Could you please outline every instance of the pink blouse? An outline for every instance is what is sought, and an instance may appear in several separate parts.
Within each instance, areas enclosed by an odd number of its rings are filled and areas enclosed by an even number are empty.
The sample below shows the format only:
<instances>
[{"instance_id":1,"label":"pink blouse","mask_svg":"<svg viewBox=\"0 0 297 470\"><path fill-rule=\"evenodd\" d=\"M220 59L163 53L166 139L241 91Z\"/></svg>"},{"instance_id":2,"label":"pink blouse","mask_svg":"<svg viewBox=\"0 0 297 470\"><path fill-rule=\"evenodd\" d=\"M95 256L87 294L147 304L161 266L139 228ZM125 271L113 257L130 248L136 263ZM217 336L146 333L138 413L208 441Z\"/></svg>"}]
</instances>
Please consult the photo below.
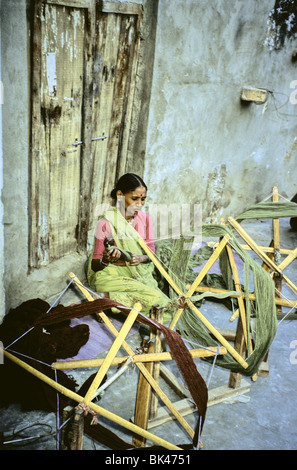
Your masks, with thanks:
<instances>
[{"instance_id":1,"label":"pink blouse","mask_svg":"<svg viewBox=\"0 0 297 470\"><path fill-rule=\"evenodd\" d=\"M144 240L152 252L155 252L155 248L152 231L151 222L149 217L147 213L142 212L138 212L134 218L132 224L135 230L139 233L140 237ZM105 238L112 237L112 233L110 225L108 221L104 217L98 222L97 226L93 259L102 259L104 250L105 250L104 243Z\"/></svg>"}]
</instances>

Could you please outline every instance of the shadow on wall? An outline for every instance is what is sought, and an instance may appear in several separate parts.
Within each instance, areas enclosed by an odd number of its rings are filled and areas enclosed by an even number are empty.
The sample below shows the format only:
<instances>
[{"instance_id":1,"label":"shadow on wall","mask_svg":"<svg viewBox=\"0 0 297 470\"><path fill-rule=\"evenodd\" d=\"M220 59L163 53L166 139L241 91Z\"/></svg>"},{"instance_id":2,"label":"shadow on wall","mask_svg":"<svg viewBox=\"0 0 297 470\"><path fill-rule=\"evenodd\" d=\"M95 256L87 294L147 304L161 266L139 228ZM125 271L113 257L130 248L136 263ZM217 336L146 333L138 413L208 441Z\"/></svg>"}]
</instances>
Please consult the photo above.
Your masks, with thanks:
<instances>
[{"instance_id":1,"label":"shadow on wall","mask_svg":"<svg viewBox=\"0 0 297 470\"><path fill-rule=\"evenodd\" d=\"M296 218L291 218L290 221L291 228L294 232L296 231L297 233L297 218L295 217ZM297 194L292 198L291 202L297 203Z\"/></svg>"}]
</instances>

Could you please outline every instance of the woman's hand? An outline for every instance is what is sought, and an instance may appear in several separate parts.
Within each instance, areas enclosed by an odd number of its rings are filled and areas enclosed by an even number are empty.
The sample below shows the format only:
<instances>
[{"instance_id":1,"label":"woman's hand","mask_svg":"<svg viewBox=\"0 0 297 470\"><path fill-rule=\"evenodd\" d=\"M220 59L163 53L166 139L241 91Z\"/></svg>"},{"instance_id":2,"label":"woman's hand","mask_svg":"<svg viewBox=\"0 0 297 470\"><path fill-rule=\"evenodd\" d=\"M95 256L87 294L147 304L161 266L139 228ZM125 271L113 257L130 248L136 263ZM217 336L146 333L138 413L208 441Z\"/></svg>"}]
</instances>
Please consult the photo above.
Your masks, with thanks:
<instances>
[{"instance_id":1,"label":"woman's hand","mask_svg":"<svg viewBox=\"0 0 297 470\"><path fill-rule=\"evenodd\" d=\"M148 262L149 260L147 255L138 255L132 254L132 257L129 263L130 266L138 266L139 264Z\"/></svg>"},{"instance_id":2,"label":"woman's hand","mask_svg":"<svg viewBox=\"0 0 297 470\"><path fill-rule=\"evenodd\" d=\"M109 251L105 250L103 254L103 257L102 262L106 264L110 263L113 264L123 266L125 265L125 262L121 260L120 261L121 251L115 248Z\"/></svg>"}]
</instances>

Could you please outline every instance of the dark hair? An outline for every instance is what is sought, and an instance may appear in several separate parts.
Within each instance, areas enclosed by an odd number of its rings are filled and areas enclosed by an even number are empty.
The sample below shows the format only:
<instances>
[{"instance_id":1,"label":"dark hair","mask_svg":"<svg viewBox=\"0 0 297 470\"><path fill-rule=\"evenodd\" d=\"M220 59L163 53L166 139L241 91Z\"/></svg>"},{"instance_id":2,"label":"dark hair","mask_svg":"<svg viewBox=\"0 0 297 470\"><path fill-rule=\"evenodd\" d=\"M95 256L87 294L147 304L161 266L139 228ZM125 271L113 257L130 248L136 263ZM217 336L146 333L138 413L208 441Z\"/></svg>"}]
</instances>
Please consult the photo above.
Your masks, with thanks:
<instances>
[{"instance_id":1,"label":"dark hair","mask_svg":"<svg viewBox=\"0 0 297 470\"><path fill-rule=\"evenodd\" d=\"M110 195L112 199L116 200L117 196L116 195L117 191L119 190L124 194L134 190L139 187L142 186L146 189L148 188L147 187L142 178L135 174L131 173L127 173L122 176L121 176L116 185L114 189L112 190Z\"/></svg>"}]
</instances>

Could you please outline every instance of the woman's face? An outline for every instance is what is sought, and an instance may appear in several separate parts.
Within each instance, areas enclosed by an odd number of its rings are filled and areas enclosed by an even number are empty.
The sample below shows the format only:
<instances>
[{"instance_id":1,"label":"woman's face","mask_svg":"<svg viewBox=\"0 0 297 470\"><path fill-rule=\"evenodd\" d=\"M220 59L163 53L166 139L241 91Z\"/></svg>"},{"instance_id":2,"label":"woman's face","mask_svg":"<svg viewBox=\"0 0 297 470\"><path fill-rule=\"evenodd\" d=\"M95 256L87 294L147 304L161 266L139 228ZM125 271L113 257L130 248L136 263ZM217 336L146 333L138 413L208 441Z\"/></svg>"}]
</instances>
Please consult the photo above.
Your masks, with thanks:
<instances>
[{"instance_id":1,"label":"woman's face","mask_svg":"<svg viewBox=\"0 0 297 470\"><path fill-rule=\"evenodd\" d=\"M124 194L120 191L117 192L117 196L120 197L122 196L123 201L121 204L125 204L124 209L125 207L125 216L128 217L132 217L136 215L141 209L145 203L146 197L146 190L143 186L139 186L134 190Z\"/></svg>"}]
</instances>

